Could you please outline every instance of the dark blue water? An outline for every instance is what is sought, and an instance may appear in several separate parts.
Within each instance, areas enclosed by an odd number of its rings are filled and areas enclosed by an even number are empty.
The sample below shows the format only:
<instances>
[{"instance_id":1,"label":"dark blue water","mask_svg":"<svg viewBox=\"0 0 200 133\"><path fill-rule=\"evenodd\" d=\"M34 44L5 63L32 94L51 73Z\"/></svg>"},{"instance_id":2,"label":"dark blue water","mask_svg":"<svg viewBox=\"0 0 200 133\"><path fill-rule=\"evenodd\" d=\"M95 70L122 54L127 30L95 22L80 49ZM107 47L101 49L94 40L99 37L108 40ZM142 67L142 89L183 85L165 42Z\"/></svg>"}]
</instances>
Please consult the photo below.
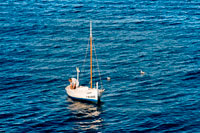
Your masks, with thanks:
<instances>
[{"instance_id":1,"label":"dark blue water","mask_svg":"<svg viewBox=\"0 0 200 133\"><path fill-rule=\"evenodd\" d=\"M61 1L8 0L10 1L0 1L0 98L0 132L49 132L66 132L70 131L75 132L87 132L91 131L98 132L120 131L151 132L166 132L170 131L175 132L183 131L190 132L200 132L200 75L200 0L130 0L126 1L112 0L108 0L104 1L100 0L88 1L83 0L75 1L71 0ZM100 105L78 102L68 98L64 88L68 83L67 79L70 77L76 77L76 72L75 67L82 66L84 59L89 37L89 21L93 20L93 37L102 77L103 85L106 90L102 98L102 102ZM80 80L85 84L89 82L89 74L86 78ZM145 74L141 75L139 70L143 70ZM106 81L106 77L111 77L110 81Z\"/></svg>"}]
</instances>

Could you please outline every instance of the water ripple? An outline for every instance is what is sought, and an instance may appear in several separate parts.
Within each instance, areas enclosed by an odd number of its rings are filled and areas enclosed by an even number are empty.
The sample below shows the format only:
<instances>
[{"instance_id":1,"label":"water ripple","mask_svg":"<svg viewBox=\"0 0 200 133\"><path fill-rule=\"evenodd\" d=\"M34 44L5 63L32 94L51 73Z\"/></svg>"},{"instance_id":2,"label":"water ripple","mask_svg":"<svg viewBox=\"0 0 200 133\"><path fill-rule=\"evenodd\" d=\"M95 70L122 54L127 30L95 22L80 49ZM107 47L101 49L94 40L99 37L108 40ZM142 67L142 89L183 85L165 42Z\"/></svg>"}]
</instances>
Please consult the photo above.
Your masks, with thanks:
<instances>
[{"instance_id":1,"label":"water ripple","mask_svg":"<svg viewBox=\"0 0 200 133\"><path fill-rule=\"evenodd\" d=\"M200 39L199 6L200 4L198 0L179 1L178 0L170 1L155 0L151 1L146 0L142 1L116 1L110 0L104 1L96 0L92 2L83 0L77 1L67 0L69 1L17 1L4 1L0 2L0 23L1 27L0 34L1 37L0 42L0 85L0 94L1 98L0 109L0 132L183 132L199 132L199 99L200 95L199 90L200 82L200 49L199 45ZM68 83L67 79L70 77L76 77L76 72L75 67L80 67L82 66L89 37L89 21L93 20L93 41L97 54L102 76L103 85L106 90L104 94L100 105L79 102L68 98L64 89ZM89 59L88 59L81 77L81 84L88 85L89 79L87 70L89 67ZM144 76L140 74L141 70L145 72ZM111 77L111 81L107 81L107 77Z\"/></svg>"}]
</instances>

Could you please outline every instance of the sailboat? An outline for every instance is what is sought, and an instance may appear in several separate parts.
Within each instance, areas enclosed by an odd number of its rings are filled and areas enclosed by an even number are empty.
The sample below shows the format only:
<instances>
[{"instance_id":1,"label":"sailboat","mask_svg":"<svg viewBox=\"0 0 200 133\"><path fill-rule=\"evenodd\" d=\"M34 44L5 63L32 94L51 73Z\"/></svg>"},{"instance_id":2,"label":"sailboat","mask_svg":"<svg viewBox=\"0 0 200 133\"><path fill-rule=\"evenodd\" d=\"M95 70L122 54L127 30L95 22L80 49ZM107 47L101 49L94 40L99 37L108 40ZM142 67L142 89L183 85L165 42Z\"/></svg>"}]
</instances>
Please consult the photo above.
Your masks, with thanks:
<instances>
[{"instance_id":1,"label":"sailboat","mask_svg":"<svg viewBox=\"0 0 200 133\"><path fill-rule=\"evenodd\" d=\"M99 103L103 92L104 92L104 89L99 89L98 83L97 81L95 86L93 86L92 65L92 23L90 20L90 87L86 86L79 86L79 75L80 71L79 68L76 68L77 74L77 78L78 84L76 88L77 89L71 89L69 84L65 89L69 97L72 97L70 98L80 100L93 102L95 103Z\"/></svg>"}]
</instances>

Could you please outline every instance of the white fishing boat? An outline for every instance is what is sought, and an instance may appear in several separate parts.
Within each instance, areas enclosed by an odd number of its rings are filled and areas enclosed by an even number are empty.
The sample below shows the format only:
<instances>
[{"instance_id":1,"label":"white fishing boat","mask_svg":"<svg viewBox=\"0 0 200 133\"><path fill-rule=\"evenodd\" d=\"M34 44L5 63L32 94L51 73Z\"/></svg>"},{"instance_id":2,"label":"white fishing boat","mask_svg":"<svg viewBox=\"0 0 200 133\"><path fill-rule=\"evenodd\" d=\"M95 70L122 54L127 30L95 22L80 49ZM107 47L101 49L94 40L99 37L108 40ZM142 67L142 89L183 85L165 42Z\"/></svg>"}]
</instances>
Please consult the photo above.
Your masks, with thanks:
<instances>
[{"instance_id":1,"label":"white fishing boat","mask_svg":"<svg viewBox=\"0 0 200 133\"><path fill-rule=\"evenodd\" d=\"M90 87L86 86L79 86L79 72L80 72L79 68L76 68L77 74L77 80L76 89L71 89L69 84L65 89L69 97L71 97L73 99L88 101L94 102L97 103L99 102L103 92L104 92L104 89L103 88L99 89L99 86L97 81L95 86L93 86L92 67L93 69L92 64L92 44L93 46L92 41L92 22L90 22Z\"/></svg>"}]
</instances>

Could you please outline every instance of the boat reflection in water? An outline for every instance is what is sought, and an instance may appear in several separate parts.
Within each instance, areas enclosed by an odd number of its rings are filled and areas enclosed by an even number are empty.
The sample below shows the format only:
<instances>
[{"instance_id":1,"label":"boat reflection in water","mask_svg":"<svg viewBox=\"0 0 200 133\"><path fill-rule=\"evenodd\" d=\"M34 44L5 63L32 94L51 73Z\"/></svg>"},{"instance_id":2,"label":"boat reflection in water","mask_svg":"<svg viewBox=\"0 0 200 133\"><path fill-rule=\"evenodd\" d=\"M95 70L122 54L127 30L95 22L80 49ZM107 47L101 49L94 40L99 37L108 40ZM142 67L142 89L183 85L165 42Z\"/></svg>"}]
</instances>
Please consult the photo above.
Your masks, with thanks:
<instances>
[{"instance_id":1,"label":"boat reflection in water","mask_svg":"<svg viewBox=\"0 0 200 133\"><path fill-rule=\"evenodd\" d=\"M102 110L101 105L92 104L88 103L84 103L79 101L75 101L70 98L68 98L67 101L69 103L67 108L70 110L73 115L73 123L72 121L73 130L78 131L97 131L103 127L103 119L101 117Z\"/></svg>"}]
</instances>

